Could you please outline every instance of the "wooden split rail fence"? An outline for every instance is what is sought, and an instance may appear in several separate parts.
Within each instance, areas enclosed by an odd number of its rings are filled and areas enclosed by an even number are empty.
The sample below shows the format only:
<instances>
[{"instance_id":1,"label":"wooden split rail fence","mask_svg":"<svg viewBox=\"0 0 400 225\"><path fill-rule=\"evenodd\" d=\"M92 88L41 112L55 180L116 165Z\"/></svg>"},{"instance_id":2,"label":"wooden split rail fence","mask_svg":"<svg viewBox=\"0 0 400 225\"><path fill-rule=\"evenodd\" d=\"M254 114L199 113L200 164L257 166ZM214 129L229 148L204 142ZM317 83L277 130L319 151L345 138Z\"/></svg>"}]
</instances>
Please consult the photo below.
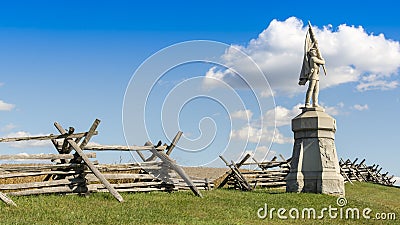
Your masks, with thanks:
<instances>
[{"instance_id":1,"label":"wooden split rail fence","mask_svg":"<svg viewBox=\"0 0 400 225\"><path fill-rule=\"evenodd\" d=\"M277 157L274 157L271 161L263 162L257 162L253 157L253 162L245 162L250 158L250 154L247 154L242 160L237 163L231 161L231 164L225 159L221 155L220 157L230 169L223 180L218 186L219 189L227 185L228 187L245 191L249 191L257 187L282 187L286 186L285 176L289 173L290 163L290 159L286 160L281 154L280 156L282 160L277 160ZM257 169L240 169L244 166L257 166Z\"/></svg>"},{"instance_id":2,"label":"wooden split rail fence","mask_svg":"<svg viewBox=\"0 0 400 225\"><path fill-rule=\"evenodd\" d=\"M53 135L29 137L0 138L0 142L8 142L38 140L50 140L60 154L26 154L0 155L0 160L18 161L23 160L49 160L51 163L41 164L0 164L0 199L10 205L16 205L9 196L62 193L67 194L89 194L95 192L110 192L118 201L123 202L123 197L118 193L125 192L176 191L190 189L197 196L202 197L200 190L208 190L213 188L213 183L206 180L198 179L192 180L178 164L169 156L183 133L179 131L170 145L158 143L156 146L149 142L142 146L88 145L91 138L99 133L95 130L101 121L96 119L88 132L80 133L74 133L74 128L70 127L68 131L64 130L58 123L54 124L61 135ZM121 164L99 164L95 159L97 154L92 151L135 151L144 162ZM152 155L146 159L142 151L149 151Z\"/></svg>"},{"instance_id":3,"label":"wooden split rail fence","mask_svg":"<svg viewBox=\"0 0 400 225\"><path fill-rule=\"evenodd\" d=\"M381 173L382 169L383 168L378 165L367 166L365 163L366 160L364 158L361 162L357 163L358 159L357 157L354 161L348 159L345 161L342 159L340 159L339 164L341 168L341 173L344 178L346 182L358 181L375 183L388 186L393 186L397 180L394 180L394 175L390 176L388 172L384 173L385 174Z\"/></svg>"},{"instance_id":4,"label":"wooden split rail fence","mask_svg":"<svg viewBox=\"0 0 400 225\"><path fill-rule=\"evenodd\" d=\"M246 162L250 157L249 153L242 160L237 163L233 162L229 163L226 159L221 156L220 157L230 169L226 174L224 180L217 186L220 188L227 186L230 188L238 189L244 191L249 191L257 187L286 187L286 182L285 178L290 171L290 159L286 160L281 154L280 156L281 160L279 162L275 156L271 161L262 162L258 162L253 158L253 162ZM346 182L358 181L363 182L370 182L388 186L393 186L396 181L394 179L394 175L390 176L386 173L381 173L382 168L377 165L367 166L365 163L365 159L358 163L357 157L354 161L346 160L341 159L339 162L341 174L344 178ZM247 165L252 166L256 165L257 169L240 169L241 167Z\"/></svg>"}]
</instances>

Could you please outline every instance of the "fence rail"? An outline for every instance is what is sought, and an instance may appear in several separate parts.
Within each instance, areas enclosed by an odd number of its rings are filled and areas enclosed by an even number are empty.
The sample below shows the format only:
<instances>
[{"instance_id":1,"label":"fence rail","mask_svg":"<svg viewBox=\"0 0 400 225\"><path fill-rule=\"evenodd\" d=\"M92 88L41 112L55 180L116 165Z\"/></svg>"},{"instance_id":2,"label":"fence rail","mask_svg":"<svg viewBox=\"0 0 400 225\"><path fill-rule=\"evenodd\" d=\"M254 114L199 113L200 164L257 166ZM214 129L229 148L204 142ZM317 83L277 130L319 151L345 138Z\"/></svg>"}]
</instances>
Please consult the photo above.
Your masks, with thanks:
<instances>
[{"instance_id":1,"label":"fence rail","mask_svg":"<svg viewBox=\"0 0 400 225\"><path fill-rule=\"evenodd\" d=\"M353 162L349 159L346 160L340 159L339 164L341 168L341 173L344 178L346 182L359 181L370 182L388 186L393 186L397 180L394 180L394 175L390 176L388 175L389 173L387 172L383 174L381 172L383 168L378 165L367 166L365 163L366 160L364 159L359 163L357 163L358 159L357 157Z\"/></svg>"},{"instance_id":2,"label":"fence rail","mask_svg":"<svg viewBox=\"0 0 400 225\"><path fill-rule=\"evenodd\" d=\"M54 135L8 138L0 138L0 142L51 140L58 154L22 154L0 155L0 160L14 161L18 159L18 164L0 164L0 200L9 205L16 205L8 196L16 196L59 193L64 194L81 194L86 195L96 192L110 192L119 202L124 201L119 192L135 192L191 190L196 195L202 197L200 190L209 190L213 187L213 183L203 179L191 179L179 165L169 156L183 133L179 131L170 145L158 143L156 146L149 142L142 146L96 145L89 145L89 141L93 136L98 134L97 127L101 121L96 119L90 128L88 132L74 133L75 129L71 126L67 131L57 123L53 123L61 135ZM100 164L95 159L97 155L93 152L84 153L85 150L98 151L136 151L144 162L139 163L119 164ZM50 160L45 164L19 163L22 160ZM147 151L152 155L146 159L140 151Z\"/></svg>"}]
</instances>

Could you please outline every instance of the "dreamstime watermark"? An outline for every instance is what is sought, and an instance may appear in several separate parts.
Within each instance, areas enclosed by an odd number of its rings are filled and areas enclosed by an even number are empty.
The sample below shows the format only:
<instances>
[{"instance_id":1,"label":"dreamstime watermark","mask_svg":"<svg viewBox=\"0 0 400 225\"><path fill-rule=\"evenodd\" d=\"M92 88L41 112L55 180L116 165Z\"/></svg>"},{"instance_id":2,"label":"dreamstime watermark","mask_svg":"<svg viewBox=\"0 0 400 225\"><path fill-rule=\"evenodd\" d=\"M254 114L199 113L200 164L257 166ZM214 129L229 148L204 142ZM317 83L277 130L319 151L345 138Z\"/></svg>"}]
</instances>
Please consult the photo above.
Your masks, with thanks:
<instances>
[{"instance_id":1,"label":"dreamstime watermark","mask_svg":"<svg viewBox=\"0 0 400 225\"><path fill-rule=\"evenodd\" d=\"M271 219L277 218L283 220L294 219L292 220L301 219L310 219L319 220L327 218L328 219L334 219L357 220L362 219L369 220L373 220L392 221L396 220L396 213L390 213L378 212L374 213L372 209L367 207L362 209L358 208L346 207L348 203L347 199L343 197L339 197L337 201L335 206L330 205L319 210L318 210L313 207L306 207L301 209L294 207L289 209L283 208L270 208L266 202L263 207L262 207L257 210L257 214L258 218L263 219Z\"/></svg>"}]
</instances>

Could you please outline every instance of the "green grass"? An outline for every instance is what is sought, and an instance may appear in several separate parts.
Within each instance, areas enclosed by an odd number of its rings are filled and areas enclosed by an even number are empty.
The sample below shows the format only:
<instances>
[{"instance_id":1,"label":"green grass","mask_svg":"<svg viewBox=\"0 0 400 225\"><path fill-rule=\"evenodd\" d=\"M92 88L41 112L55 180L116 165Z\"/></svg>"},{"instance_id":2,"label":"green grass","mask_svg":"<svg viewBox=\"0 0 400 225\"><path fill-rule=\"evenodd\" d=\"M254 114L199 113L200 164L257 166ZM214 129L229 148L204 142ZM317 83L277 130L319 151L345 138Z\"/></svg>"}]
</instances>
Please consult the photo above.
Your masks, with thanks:
<instances>
[{"instance_id":1,"label":"green grass","mask_svg":"<svg viewBox=\"0 0 400 225\"><path fill-rule=\"evenodd\" d=\"M0 202L0 224L400 224L400 220L390 221L364 220L328 219L280 220L275 213L274 218L262 220L257 217L257 210L266 203L270 207L291 209L296 206L300 211L304 208L313 207L318 211L325 207L336 207L336 197L318 194L304 194L284 193L283 190L273 189L268 190L260 189L250 192L244 192L224 189L205 192L203 190L204 199L196 198L191 192L155 193L122 194L125 199L125 203L119 203L108 193L93 194L87 198L78 196L61 196L57 195L12 197L18 206L17 208L9 207ZM377 212L396 213L396 217L400 217L400 188L388 187L366 183L355 183L355 185L346 184L346 197L348 201L347 207L363 209L367 207L373 210L372 216Z\"/></svg>"}]
</instances>

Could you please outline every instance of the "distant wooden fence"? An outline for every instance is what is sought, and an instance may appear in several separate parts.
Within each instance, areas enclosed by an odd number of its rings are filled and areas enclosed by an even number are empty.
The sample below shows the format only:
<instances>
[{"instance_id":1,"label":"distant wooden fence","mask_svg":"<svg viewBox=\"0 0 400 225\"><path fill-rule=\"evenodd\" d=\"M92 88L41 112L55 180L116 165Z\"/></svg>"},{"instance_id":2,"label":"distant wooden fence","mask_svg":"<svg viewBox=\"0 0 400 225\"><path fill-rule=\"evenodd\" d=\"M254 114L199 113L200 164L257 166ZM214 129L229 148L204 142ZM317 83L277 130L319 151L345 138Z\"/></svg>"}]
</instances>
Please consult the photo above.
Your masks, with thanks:
<instances>
[{"instance_id":1,"label":"distant wooden fence","mask_svg":"<svg viewBox=\"0 0 400 225\"><path fill-rule=\"evenodd\" d=\"M219 189L227 185L228 187L245 191L249 191L257 187L285 187L286 183L285 178L289 172L289 167L290 160L291 159L287 160L282 156L280 154L281 160L277 160L277 157L275 157L270 161L262 162L258 162L254 159L252 159L256 162L245 162L250 158L250 154L247 154L240 162L236 163L232 161L230 163L225 159L221 155L220 157L230 169L223 180L218 186ZM257 169L240 169L241 167L246 166L257 166Z\"/></svg>"},{"instance_id":2,"label":"distant wooden fence","mask_svg":"<svg viewBox=\"0 0 400 225\"><path fill-rule=\"evenodd\" d=\"M345 161L341 158L339 162L341 169L341 173L344 178L346 182L358 181L369 182L375 183L388 186L393 186L397 180L394 180L394 175L390 176L388 172L384 173L385 174L381 173L382 169L383 168L378 165L367 166L365 163L366 160L364 159L359 163L357 163L358 159L357 157L354 161L348 159Z\"/></svg>"},{"instance_id":3,"label":"distant wooden fence","mask_svg":"<svg viewBox=\"0 0 400 225\"><path fill-rule=\"evenodd\" d=\"M221 156L220 157L230 169L226 174L226 176L218 186L220 188L227 186L230 188L238 189L244 191L249 191L257 187L286 187L286 182L285 178L290 171L290 159L286 160L283 156L280 155L281 160L279 161L276 156L270 161L262 162L258 162L254 159L255 162L246 162L250 157L249 153L242 160L237 163L233 162L234 161L229 162ZM394 175L390 176L386 173L381 173L382 169L377 165L367 166L365 163L365 159L358 163L357 164L358 158L351 162L348 158L345 162L342 158L339 162L341 175L343 176L346 182L358 181L363 182L370 182L388 186L393 186L396 181L394 179ZM252 170L240 169L241 167L247 165L255 165L258 167Z\"/></svg>"},{"instance_id":4,"label":"distant wooden fence","mask_svg":"<svg viewBox=\"0 0 400 225\"><path fill-rule=\"evenodd\" d=\"M70 127L68 131L64 130L59 124L54 123L61 135L53 135L29 137L5 138L0 138L0 142L7 142L37 140L51 140L59 154L26 154L0 155L0 160L50 160L49 164L0 164L0 199L10 205L15 205L9 196L62 193L67 194L87 194L95 192L109 192L121 203L123 199L119 192L138 192L192 190L195 195L202 197L200 190L208 190L213 188L213 183L207 180L197 179L192 180L178 164L169 156L182 134L180 131L170 145L161 145L161 142L154 146L150 141L143 146L88 145L91 137L98 134L96 130L101 120L95 120L88 132L80 133L74 133L74 128ZM84 150L97 151L136 151L144 162L138 163L116 164L100 164L96 161L88 158L96 158L96 152L84 153ZM145 158L141 151L151 151L151 157Z\"/></svg>"}]
</instances>

